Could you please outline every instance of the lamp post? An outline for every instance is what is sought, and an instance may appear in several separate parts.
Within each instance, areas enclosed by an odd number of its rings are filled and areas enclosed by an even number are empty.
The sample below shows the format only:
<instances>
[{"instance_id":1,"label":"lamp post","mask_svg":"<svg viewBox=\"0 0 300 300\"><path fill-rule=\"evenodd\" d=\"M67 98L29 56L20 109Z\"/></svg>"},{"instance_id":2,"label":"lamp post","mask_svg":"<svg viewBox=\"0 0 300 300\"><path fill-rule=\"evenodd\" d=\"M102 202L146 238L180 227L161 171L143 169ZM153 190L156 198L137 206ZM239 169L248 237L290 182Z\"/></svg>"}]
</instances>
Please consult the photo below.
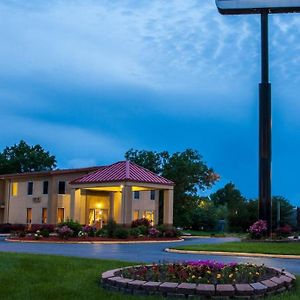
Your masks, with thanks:
<instances>
[{"instance_id":1,"label":"lamp post","mask_svg":"<svg viewBox=\"0 0 300 300\"><path fill-rule=\"evenodd\" d=\"M271 85L269 81L269 54L268 31L268 16L272 13L287 13L300 12L300 0L216 0L217 7L220 13L226 15L253 14L261 14L261 82L259 85L259 218L266 221L268 226L268 235L271 235L272 223L272 201L271 178L272 141L271 140L272 131L271 112Z\"/></svg>"}]
</instances>

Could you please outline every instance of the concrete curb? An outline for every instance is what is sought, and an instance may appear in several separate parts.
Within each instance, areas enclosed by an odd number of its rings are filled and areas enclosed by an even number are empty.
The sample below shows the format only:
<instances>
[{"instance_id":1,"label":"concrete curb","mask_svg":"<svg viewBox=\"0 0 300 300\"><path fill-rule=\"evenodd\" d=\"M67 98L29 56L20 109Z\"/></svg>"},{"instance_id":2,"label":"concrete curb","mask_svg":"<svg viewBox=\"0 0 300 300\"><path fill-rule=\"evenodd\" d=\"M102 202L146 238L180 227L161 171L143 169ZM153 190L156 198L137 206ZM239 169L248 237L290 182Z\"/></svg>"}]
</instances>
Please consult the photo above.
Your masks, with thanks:
<instances>
[{"instance_id":1,"label":"concrete curb","mask_svg":"<svg viewBox=\"0 0 300 300\"><path fill-rule=\"evenodd\" d=\"M19 243L30 243L49 244L145 244L162 243L181 242L185 241L183 240L185 239L173 240L153 241L77 241L51 241L31 240L17 240L5 239L6 242Z\"/></svg>"},{"instance_id":2,"label":"concrete curb","mask_svg":"<svg viewBox=\"0 0 300 300\"><path fill-rule=\"evenodd\" d=\"M270 254L252 253L232 252L212 251L182 250L168 248L164 249L165 252L181 254L189 254L210 255L214 255L231 256L250 257L271 258L295 259L300 259L300 255L288 255Z\"/></svg>"}]
</instances>

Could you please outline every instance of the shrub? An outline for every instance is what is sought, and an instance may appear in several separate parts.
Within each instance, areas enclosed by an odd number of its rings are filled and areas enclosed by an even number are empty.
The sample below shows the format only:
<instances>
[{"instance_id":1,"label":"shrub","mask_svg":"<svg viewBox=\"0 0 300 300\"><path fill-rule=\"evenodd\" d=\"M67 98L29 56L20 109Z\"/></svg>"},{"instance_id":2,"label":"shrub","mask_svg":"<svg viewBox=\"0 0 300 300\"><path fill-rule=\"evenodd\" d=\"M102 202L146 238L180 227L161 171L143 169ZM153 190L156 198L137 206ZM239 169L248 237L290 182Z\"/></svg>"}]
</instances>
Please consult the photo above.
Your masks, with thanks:
<instances>
[{"instance_id":1,"label":"shrub","mask_svg":"<svg viewBox=\"0 0 300 300\"><path fill-rule=\"evenodd\" d=\"M50 233L54 232L55 228L55 225L51 224L33 224L27 228L27 232L30 233L34 233L39 230L40 231L46 230Z\"/></svg>"},{"instance_id":2,"label":"shrub","mask_svg":"<svg viewBox=\"0 0 300 300\"><path fill-rule=\"evenodd\" d=\"M21 232L25 231L26 227L26 225L22 224L12 224L6 223L8 224L0 224L0 233L4 233L2 234L16 232Z\"/></svg>"},{"instance_id":3,"label":"shrub","mask_svg":"<svg viewBox=\"0 0 300 300\"><path fill-rule=\"evenodd\" d=\"M110 237L114 237L115 233L116 229L117 231L118 226L116 222L114 220L110 219L107 224L103 227L107 232L107 236Z\"/></svg>"},{"instance_id":4,"label":"shrub","mask_svg":"<svg viewBox=\"0 0 300 300\"><path fill-rule=\"evenodd\" d=\"M67 239L73 236L74 233L72 229L65 225L66 226L59 227L58 230L58 234L61 239Z\"/></svg>"},{"instance_id":5,"label":"shrub","mask_svg":"<svg viewBox=\"0 0 300 300\"><path fill-rule=\"evenodd\" d=\"M253 239L260 239L266 235L267 231L267 222L263 220L257 220L253 225L249 227L248 232L250 233L250 237Z\"/></svg>"},{"instance_id":6,"label":"shrub","mask_svg":"<svg viewBox=\"0 0 300 300\"><path fill-rule=\"evenodd\" d=\"M141 235L148 235L149 228L146 226L142 225L138 227L137 227Z\"/></svg>"},{"instance_id":7,"label":"shrub","mask_svg":"<svg viewBox=\"0 0 300 300\"><path fill-rule=\"evenodd\" d=\"M80 238L86 238L88 235L88 233L83 231L79 231L78 236Z\"/></svg>"},{"instance_id":8,"label":"shrub","mask_svg":"<svg viewBox=\"0 0 300 300\"><path fill-rule=\"evenodd\" d=\"M126 239L128 237L129 233L127 229L123 228L117 228L115 232L115 237L119 238L120 239Z\"/></svg>"},{"instance_id":9,"label":"shrub","mask_svg":"<svg viewBox=\"0 0 300 300\"><path fill-rule=\"evenodd\" d=\"M153 227L149 229L149 236L154 238L159 237L160 233L161 232L154 227Z\"/></svg>"},{"instance_id":10,"label":"shrub","mask_svg":"<svg viewBox=\"0 0 300 300\"><path fill-rule=\"evenodd\" d=\"M157 224L156 229L159 230L160 234L159 235L160 237L164 236L164 235L168 228L164 225L158 225Z\"/></svg>"},{"instance_id":11,"label":"shrub","mask_svg":"<svg viewBox=\"0 0 300 300\"><path fill-rule=\"evenodd\" d=\"M276 235L279 237L289 237L287 236L291 235L292 231L292 227L289 225L287 224L283 226L276 230Z\"/></svg>"},{"instance_id":12,"label":"shrub","mask_svg":"<svg viewBox=\"0 0 300 300\"><path fill-rule=\"evenodd\" d=\"M98 230L97 230L95 235L98 237L107 237L108 235L107 230L103 228Z\"/></svg>"},{"instance_id":13,"label":"shrub","mask_svg":"<svg viewBox=\"0 0 300 300\"><path fill-rule=\"evenodd\" d=\"M83 232L88 233L86 234L90 237L94 237L97 230L96 227L87 225L83 227L82 230Z\"/></svg>"},{"instance_id":14,"label":"shrub","mask_svg":"<svg viewBox=\"0 0 300 300\"><path fill-rule=\"evenodd\" d=\"M174 228L172 229L167 229L164 234L165 237L172 238L180 236L180 231Z\"/></svg>"},{"instance_id":15,"label":"shrub","mask_svg":"<svg viewBox=\"0 0 300 300\"><path fill-rule=\"evenodd\" d=\"M26 236L26 235L25 231L22 231L18 233L18 237L22 238Z\"/></svg>"},{"instance_id":16,"label":"shrub","mask_svg":"<svg viewBox=\"0 0 300 300\"><path fill-rule=\"evenodd\" d=\"M146 228L150 227L150 222L149 220L145 218L140 218L142 219L139 219L132 221L131 227L133 228L143 226L148 227Z\"/></svg>"},{"instance_id":17,"label":"shrub","mask_svg":"<svg viewBox=\"0 0 300 300\"><path fill-rule=\"evenodd\" d=\"M139 229L140 228L131 228L129 232L129 235L133 237L138 237L141 233Z\"/></svg>"},{"instance_id":18,"label":"shrub","mask_svg":"<svg viewBox=\"0 0 300 300\"><path fill-rule=\"evenodd\" d=\"M82 230L82 226L81 224L77 222L72 220L73 219L69 219L59 224L58 225L59 228L65 227L65 226L72 230L72 236L77 237L80 230L81 232Z\"/></svg>"},{"instance_id":19,"label":"shrub","mask_svg":"<svg viewBox=\"0 0 300 300\"><path fill-rule=\"evenodd\" d=\"M42 236L40 231L38 229L34 235L35 240L38 240L42 238L44 236Z\"/></svg>"},{"instance_id":20,"label":"shrub","mask_svg":"<svg viewBox=\"0 0 300 300\"><path fill-rule=\"evenodd\" d=\"M41 230L40 231L40 235L44 237L44 238L48 238L50 234L50 233L47 229L43 229Z\"/></svg>"}]
</instances>

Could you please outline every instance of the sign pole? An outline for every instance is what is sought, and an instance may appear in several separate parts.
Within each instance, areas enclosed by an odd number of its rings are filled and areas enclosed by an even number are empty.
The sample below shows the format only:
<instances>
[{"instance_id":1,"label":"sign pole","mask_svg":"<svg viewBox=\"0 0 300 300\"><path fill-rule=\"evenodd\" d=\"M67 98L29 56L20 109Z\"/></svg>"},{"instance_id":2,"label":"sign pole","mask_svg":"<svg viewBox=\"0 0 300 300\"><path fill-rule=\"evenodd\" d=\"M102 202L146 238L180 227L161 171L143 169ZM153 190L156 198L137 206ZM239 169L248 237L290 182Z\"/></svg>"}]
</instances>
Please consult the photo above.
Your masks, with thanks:
<instances>
[{"instance_id":1,"label":"sign pole","mask_svg":"<svg viewBox=\"0 0 300 300\"><path fill-rule=\"evenodd\" d=\"M267 222L269 236L271 235L272 227L272 207L271 184L271 157L272 153L271 144L272 144L271 139L272 126L271 122L271 85L269 81L269 56L268 33L268 11L263 11L261 14L261 82L259 85L259 218Z\"/></svg>"}]
</instances>

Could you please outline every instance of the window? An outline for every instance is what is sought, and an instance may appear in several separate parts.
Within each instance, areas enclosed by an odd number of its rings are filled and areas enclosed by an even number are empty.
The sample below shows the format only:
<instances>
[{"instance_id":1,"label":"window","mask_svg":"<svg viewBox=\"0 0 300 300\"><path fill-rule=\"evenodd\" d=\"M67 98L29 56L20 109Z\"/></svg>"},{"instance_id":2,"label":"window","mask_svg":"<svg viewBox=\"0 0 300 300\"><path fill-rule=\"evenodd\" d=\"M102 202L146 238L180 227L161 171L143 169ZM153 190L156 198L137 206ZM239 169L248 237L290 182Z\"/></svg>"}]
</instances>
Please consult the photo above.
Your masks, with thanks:
<instances>
[{"instance_id":1,"label":"window","mask_svg":"<svg viewBox=\"0 0 300 300\"><path fill-rule=\"evenodd\" d=\"M155 200L155 190L151 190L150 193L150 198L151 200Z\"/></svg>"},{"instance_id":2,"label":"window","mask_svg":"<svg viewBox=\"0 0 300 300\"><path fill-rule=\"evenodd\" d=\"M140 192L138 191L134 191L134 199L139 199L140 197Z\"/></svg>"},{"instance_id":3,"label":"window","mask_svg":"<svg viewBox=\"0 0 300 300\"><path fill-rule=\"evenodd\" d=\"M27 194L30 195L34 194L33 193L33 182L28 182L27 190Z\"/></svg>"},{"instance_id":4,"label":"window","mask_svg":"<svg viewBox=\"0 0 300 300\"><path fill-rule=\"evenodd\" d=\"M135 220L139 219L139 210L134 210L133 217L134 221Z\"/></svg>"},{"instance_id":5,"label":"window","mask_svg":"<svg viewBox=\"0 0 300 300\"><path fill-rule=\"evenodd\" d=\"M65 194L65 181L59 181L58 190L58 194Z\"/></svg>"},{"instance_id":6,"label":"window","mask_svg":"<svg viewBox=\"0 0 300 300\"><path fill-rule=\"evenodd\" d=\"M18 183L17 182L13 182L12 185L12 196L17 196L18 194Z\"/></svg>"},{"instance_id":7,"label":"window","mask_svg":"<svg viewBox=\"0 0 300 300\"><path fill-rule=\"evenodd\" d=\"M27 208L26 222L27 224L31 224L32 220L32 208Z\"/></svg>"},{"instance_id":8,"label":"window","mask_svg":"<svg viewBox=\"0 0 300 300\"><path fill-rule=\"evenodd\" d=\"M151 225L153 225L154 221L154 211L145 211L143 217L147 219L151 222Z\"/></svg>"},{"instance_id":9,"label":"window","mask_svg":"<svg viewBox=\"0 0 300 300\"><path fill-rule=\"evenodd\" d=\"M43 184L43 193L44 195L48 194L48 188L49 184L48 181L44 181Z\"/></svg>"},{"instance_id":10,"label":"window","mask_svg":"<svg viewBox=\"0 0 300 300\"><path fill-rule=\"evenodd\" d=\"M42 224L46 224L47 222L47 208L42 208Z\"/></svg>"},{"instance_id":11,"label":"window","mask_svg":"<svg viewBox=\"0 0 300 300\"><path fill-rule=\"evenodd\" d=\"M58 208L57 213L57 223L60 223L64 221L64 208Z\"/></svg>"}]
</instances>

